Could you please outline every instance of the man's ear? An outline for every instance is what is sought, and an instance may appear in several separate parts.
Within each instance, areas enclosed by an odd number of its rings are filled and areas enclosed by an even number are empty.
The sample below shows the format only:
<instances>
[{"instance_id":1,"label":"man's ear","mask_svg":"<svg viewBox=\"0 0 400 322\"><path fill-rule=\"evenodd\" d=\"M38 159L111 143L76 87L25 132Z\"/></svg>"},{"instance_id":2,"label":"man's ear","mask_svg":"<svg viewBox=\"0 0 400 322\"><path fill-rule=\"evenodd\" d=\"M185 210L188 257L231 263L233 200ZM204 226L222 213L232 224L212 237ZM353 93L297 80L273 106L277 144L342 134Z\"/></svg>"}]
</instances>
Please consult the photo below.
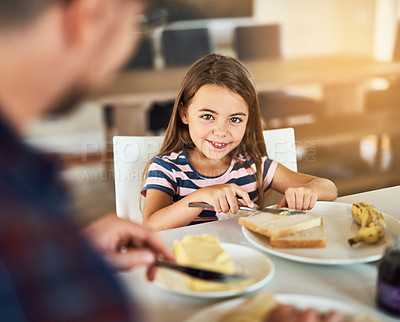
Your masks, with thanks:
<instances>
[{"instance_id":1,"label":"man's ear","mask_svg":"<svg viewBox=\"0 0 400 322\"><path fill-rule=\"evenodd\" d=\"M179 113L181 119L184 124L188 124L187 108L182 105L184 104L180 103L178 107Z\"/></svg>"},{"instance_id":2,"label":"man's ear","mask_svg":"<svg viewBox=\"0 0 400 322\"><path fill-rule=\"evenodd\" d=\"M101 18L101 15L104 15L105 6L107 6L108 1L88 0L74 0L63 3L64 8L64 27L66 38L65 38L68 46L72 46L86 43L94 39L99 31Z\"/></svg>"}]
</instances>

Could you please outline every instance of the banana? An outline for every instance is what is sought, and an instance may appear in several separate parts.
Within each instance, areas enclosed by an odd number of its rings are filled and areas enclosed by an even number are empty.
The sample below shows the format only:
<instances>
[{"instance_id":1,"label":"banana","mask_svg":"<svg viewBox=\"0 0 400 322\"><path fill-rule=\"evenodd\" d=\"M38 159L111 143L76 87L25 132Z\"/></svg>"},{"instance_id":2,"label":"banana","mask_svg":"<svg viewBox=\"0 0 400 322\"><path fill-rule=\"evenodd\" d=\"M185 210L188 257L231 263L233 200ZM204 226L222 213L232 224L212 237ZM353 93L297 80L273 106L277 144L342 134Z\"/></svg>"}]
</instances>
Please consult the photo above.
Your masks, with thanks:
<instances>
[{"instance_id":1,"label":"banana","mask_svg":"<svg viewBox=\"0 0 400 322\"><path fill-rule=\"evenodd\" d=\"M361 242L370 243L376 243L384 236L386 227L386 223L381 212L380 212L371 205L367 203L363 202L353 204L352 209L352 215L355 221L361 226L356 236L348 240L350 246L357 243Z\"/></svg>"}]
</instances>

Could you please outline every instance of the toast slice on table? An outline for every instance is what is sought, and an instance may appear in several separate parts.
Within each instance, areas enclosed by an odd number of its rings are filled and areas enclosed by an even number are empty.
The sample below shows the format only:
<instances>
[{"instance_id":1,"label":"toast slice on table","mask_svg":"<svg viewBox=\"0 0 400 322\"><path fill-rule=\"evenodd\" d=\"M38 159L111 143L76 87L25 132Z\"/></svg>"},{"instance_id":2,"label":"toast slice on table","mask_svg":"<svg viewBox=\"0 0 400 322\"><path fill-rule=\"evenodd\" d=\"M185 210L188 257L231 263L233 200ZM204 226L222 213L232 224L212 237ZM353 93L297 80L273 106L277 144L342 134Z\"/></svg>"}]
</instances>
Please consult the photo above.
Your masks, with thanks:
<instances>
[{"instance_id":1,"label":"toast slice on table","mask_svg":"<svg viewBox=\"0 0 400 322\"><path fill-rule=\"evenodd\" d=\"M304 230L316 227L321 226L322 220L321 218L314 215L309 214L287 215L264 213L258 213L251 216L239 218L239 224L250 230L271 238L275 238L289 235Z\"/></svg>"},{"instance_id":2,"label":"toast slice on table","mask_svg":"<svg viewBox=\"0 0 400 322\"><path fill-rule=\"evenodd\" d=\"M327 237L322 221L321 225L316 227L296 232L295 233L280 237L270 238L270 244L272 247L285 248L314 248L325 247L327 243Z\"/></svg>"}]
</instances>

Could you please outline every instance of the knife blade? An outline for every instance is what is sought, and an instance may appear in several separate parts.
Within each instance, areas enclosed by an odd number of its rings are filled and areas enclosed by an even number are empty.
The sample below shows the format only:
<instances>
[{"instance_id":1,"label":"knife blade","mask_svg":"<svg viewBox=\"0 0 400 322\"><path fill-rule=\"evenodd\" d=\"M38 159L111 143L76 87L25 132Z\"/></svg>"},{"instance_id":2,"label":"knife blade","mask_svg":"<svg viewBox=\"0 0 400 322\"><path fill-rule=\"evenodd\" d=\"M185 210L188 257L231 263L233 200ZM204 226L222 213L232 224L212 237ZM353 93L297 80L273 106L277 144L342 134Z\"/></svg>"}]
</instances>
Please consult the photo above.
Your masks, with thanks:
<instances>
[{"instance_id":1,"label":"knife blade","mask_svg":"<svg viewBox=\"0 0 400 322\"><path fill-rule=\"evenodd\" d=\"M297 210L284 208L271 208L267 207L255 209L249 207L243 206L239 206L239 209L242 210L254 212L261 212L277 214L296 215L301 214L305 214L306 212L301 210ZM189 202L188 207L210 208L214 207L208 204L209 203L201 202Z\"/></svg>"},{"instance_id":2,"label":"knife blade","mask_svg":"<svg viewBox=\"0 0 400 322\"><path fill-rule=\"evenodd\" d=\"M236 274L230 274L222 273L214 271L202 269L187 266L179 265L174 263L161 260L157 260L154 264L155 266L167 268L179 271L179 272L201 279L211 281L225 282L229 282L230 280L234 280L247 279L248 277L244 275Z\"/></svg>"}]
</instances>

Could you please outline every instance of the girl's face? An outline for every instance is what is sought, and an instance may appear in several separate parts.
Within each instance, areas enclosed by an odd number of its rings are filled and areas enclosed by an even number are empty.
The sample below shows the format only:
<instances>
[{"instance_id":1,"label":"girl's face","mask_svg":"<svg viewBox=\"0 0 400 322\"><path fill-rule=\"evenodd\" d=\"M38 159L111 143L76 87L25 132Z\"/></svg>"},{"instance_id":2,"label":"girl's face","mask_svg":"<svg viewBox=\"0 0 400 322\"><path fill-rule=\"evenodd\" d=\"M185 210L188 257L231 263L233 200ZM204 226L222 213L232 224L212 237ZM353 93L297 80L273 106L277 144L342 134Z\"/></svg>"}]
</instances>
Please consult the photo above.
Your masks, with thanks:
<instances>
[{"instance_id":1,"label":"girl's face","mask_svg":"<svg viewBox=\"0 0 400 322\"><path fill-rule=\"evenodd\" d=\"M222 160L241 143L243 137L245 132L249 113L247 104L242 97L228 89L219 86L211 85L204 85L195 94L190 105L186 108L181 108L180 115L183 123L188 125L190 135L192 140L196 147L197 152L211 160Z\"/></svg>"}]
</instances>

